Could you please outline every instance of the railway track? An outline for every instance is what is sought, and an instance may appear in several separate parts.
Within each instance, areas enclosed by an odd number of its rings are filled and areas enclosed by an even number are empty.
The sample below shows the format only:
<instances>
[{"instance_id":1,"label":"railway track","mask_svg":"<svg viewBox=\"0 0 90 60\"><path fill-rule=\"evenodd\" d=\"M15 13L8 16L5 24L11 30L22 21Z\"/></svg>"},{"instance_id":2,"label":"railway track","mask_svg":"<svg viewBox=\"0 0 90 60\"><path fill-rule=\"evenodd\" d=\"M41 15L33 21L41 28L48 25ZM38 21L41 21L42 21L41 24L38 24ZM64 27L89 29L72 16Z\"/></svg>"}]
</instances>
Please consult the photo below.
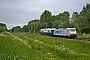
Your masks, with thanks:
<instances>
[{"instance_id":1,"label":"railway track","mask_svg":"<svg viewBox=\"0 0 90 60\"><path fill-rule=\"evenodd\" d=\"M75 40L87 41L89 41L90 43L90 38L84 38L72 37L66 37L54 36L49 36L52 37L57 37L55 38L59 37L57 38L63 38Z\"/></svg>"},{"instance_id":2,"label":"railway track","mask_svg":"<svg viewBox=\"0 0 90 60\"><path fill-rule=\"evenodd\" d=\"M86 41L90 41L90 38L79 38L75 37L77 38L70 38L68 39L79 40Z\"/></svg>"},{"instance_id":3,"label":"railway track","mask_svg":"<svg viewBox=\"0 0 90 60\"><path fill-rule=\"evenodd\" d=\"M87 41L89 41L90 43L90 38L84 38L72 37L60 37L58 38L63 38L75 40ZM58 37L56 36L51 36L54 37Z\"/></svg>"}]
</instances>

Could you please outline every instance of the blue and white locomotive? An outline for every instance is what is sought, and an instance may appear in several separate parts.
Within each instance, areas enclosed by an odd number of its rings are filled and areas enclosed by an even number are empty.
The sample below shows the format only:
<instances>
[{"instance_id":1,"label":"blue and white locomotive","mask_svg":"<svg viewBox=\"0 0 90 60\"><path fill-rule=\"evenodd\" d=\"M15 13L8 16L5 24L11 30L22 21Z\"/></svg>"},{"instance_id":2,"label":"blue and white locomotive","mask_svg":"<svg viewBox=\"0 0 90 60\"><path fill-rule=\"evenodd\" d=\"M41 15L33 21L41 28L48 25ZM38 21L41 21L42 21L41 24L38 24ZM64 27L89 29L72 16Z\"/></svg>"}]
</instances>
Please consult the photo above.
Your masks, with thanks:
<instances>
[{"instance_id":1,"label":"blue and white locomotive","mask_svg":"<svg viewBox=\"0 0 90 60\"><path fill-rule=\"evenodd\" d=\"M42 29L40 30L40 34L43 35L54 36L67 37L77 37L77 33L75 28L58 28L60 29L52 28L45 28L47 29Z\"/></svg>"}]
</instances>

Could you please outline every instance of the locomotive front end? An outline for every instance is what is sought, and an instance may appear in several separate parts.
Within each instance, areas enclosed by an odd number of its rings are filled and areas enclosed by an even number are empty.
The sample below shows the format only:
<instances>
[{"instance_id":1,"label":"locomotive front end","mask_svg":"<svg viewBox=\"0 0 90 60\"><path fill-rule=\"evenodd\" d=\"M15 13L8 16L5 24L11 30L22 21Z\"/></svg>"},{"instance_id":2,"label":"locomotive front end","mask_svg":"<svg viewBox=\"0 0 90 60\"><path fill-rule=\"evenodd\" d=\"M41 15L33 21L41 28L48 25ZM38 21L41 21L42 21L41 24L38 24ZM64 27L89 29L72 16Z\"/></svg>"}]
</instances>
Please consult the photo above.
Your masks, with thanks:
<instances>
[{"instance_id":1,"label":"locomotive front end","mask_svg":"<svg viewBox=\"0 0 90 60\"><path fill-rule=\"evenodd\" d=\"M75 28L71 28L70 31L70 37L77 37L77 33Z\"/></svg>"}]
</instances>

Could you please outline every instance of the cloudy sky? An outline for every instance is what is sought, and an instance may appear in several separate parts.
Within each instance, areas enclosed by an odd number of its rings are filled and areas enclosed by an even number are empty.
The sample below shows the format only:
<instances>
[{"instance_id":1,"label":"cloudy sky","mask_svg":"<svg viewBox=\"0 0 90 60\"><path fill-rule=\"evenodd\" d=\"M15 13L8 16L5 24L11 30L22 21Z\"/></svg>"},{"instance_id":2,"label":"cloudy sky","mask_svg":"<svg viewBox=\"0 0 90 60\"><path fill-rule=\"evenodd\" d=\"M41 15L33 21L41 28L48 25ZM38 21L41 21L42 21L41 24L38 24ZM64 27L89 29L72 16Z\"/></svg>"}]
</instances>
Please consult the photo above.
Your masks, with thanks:
<instances>
[{"instance_id":1,"label":"cloudy sky","mask_svg":"<svg viewBox=\"0 0 90 60\"><path fill-rule=\"evenodd\" d=\"M31 20L36 19L40 19L40 16L44 10L48 10L52 12L53 15L56 15L65 11L69 11L70 13L71 14L76 11L76 12L80 12L82 10L83 6L84 6L88 3L90 3L90 0L0 0L0 23L5 23L6 24L8 29L9 29L15 26L22 26L26 24Z\"/></svg>"}]
</instances>

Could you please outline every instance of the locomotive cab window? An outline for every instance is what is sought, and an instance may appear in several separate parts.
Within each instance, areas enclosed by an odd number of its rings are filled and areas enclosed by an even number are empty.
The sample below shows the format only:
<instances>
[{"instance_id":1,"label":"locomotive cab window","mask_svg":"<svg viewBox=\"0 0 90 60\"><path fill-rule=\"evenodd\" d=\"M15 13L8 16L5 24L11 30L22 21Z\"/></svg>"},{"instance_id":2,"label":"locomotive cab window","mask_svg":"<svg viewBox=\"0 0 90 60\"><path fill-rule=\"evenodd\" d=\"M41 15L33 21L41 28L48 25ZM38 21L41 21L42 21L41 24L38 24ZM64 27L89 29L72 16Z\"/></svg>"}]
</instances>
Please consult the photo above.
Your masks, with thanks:
<instances>
[{"instance_id":1,"label":"locomotive cab window","mask_svg":"<svg viewBox=\"0 0 90 60\"><path fill-rule=\"evenodd\" d=\"M74 29L70 29L70 31L77 31Z\"/></svg>"}]
</instances>

